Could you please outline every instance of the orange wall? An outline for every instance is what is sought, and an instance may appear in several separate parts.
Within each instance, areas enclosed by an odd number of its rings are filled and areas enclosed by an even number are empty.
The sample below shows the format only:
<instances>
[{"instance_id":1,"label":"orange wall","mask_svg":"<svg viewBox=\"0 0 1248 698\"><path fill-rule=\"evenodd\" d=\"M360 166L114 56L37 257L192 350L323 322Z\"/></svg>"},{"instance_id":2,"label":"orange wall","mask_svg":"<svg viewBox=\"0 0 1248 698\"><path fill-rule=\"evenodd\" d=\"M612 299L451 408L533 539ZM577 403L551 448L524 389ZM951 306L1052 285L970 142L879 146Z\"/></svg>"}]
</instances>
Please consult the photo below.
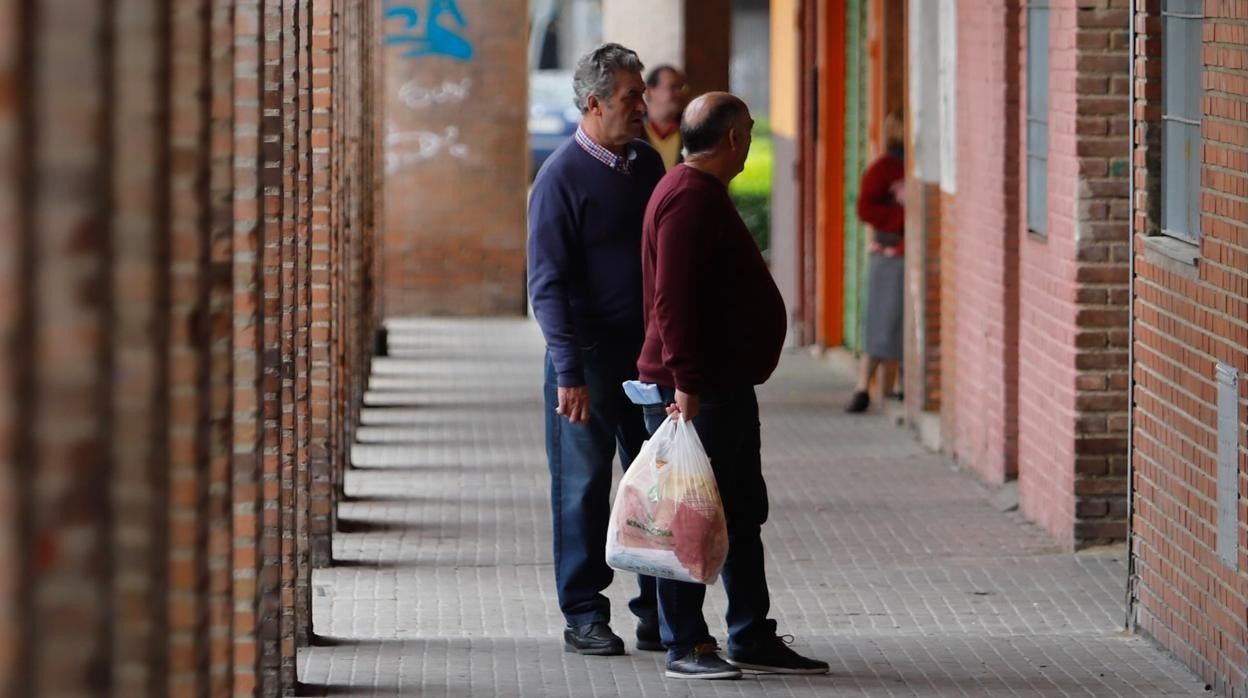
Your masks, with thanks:
<instances>
[{"instance_id":1,"label":"orange wall","mask_svg":"<svg viewBox=\"0 0 1248 698\"><path fill-rule=\"evenodd\" d=\"M819 18L819 100L819 141L817 145L818 162L817 257L816 306L817 342L824 346L837 346L843 343L843 326L842 319L844 260L843 250L844 194L845 62L845 0L830 0L821 6Z\"/></svg>"}]
</instances>

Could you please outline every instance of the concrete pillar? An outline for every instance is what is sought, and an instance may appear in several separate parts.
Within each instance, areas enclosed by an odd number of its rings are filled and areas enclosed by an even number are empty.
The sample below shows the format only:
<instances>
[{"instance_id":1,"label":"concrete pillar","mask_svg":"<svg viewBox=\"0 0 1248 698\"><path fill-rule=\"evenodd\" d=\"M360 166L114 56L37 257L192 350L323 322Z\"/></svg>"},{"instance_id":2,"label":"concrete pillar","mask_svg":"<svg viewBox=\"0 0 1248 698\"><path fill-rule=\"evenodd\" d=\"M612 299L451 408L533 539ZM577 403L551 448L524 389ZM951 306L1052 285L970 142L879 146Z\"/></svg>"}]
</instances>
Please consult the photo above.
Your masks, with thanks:
<instances>
[{"instance_id":1,"label":"concrete pillar","mask_svg":"<svg viewBox=\"0 0 1248 698\"><path fill-rule=\"evenodd\" d=\"M602 3L597 0L565 0L559 24L559 52L560 66L567 69L572 69L580 57L592 50L602 42L604 20Z\"/></svg>"},{"instance_id":2,"label":"concrete pillar","mask_svg":"<svg viewBox=\"0 0 1248 698\"><path fill-rule=\"evenodd\" d=\"M729 89L732 0L604 0L602 6L603 40L618 42L636 51L648 68L665 62L685 69L692 94Z\"/></svg>"}]
</instances>

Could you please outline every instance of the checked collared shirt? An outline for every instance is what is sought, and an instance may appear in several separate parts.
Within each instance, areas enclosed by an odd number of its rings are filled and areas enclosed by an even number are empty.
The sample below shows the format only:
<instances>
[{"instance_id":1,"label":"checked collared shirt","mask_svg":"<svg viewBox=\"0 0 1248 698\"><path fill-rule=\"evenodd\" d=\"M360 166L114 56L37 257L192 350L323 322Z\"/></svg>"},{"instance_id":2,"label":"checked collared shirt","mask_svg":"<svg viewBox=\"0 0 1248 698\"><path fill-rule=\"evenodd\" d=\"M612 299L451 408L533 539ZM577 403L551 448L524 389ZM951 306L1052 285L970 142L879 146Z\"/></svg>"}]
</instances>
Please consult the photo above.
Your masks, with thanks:
<instances>
[{"instance_id":1,"label":"checked collared shirt","mask_svg":"<svg viewBox=\"0 0 1248 698\"><path fill-rule=\"evenodd\" d=\"M575 140L580 147L596 159L611 168L625 175L631 175L631 162L637 155L630 147L626 147L626 156L619 156L595 142L578 126L575 136Z\"/></svg>"}]
</instances>

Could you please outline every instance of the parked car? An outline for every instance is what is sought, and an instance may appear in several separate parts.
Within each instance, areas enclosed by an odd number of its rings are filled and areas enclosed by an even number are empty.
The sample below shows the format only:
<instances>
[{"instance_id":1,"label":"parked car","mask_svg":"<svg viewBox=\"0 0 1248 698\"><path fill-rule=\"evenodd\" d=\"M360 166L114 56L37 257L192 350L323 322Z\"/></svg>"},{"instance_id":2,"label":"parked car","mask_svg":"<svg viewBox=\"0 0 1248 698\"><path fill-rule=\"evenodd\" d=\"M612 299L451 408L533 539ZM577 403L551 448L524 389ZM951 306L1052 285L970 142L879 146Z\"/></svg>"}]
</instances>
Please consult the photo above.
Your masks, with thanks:
<instances>
[{"instance_id":1,"label":"parked car","mask_svg":"<svg viewBox=\"0 0 1248 698\"><path fill-rule=\"evenodd\" d=\"M566 70L540 70L531 72L529 78L529 99L528 128L530 151L530 179L532 179L545 161L560 145L573 136L582 116L574 104L574 93L572 85L573 72Z\"/></svg>"}]
</instances>

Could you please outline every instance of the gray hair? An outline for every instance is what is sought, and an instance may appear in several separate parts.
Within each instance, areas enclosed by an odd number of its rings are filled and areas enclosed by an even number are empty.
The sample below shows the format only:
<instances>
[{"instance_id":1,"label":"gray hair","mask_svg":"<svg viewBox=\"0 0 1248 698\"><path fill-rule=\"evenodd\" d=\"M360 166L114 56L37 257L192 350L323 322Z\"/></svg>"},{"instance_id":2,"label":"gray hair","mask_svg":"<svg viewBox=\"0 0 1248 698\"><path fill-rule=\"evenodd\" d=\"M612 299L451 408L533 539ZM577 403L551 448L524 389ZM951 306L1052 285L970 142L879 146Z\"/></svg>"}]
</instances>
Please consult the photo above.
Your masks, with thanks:
<instances>
[{"instance_id":1,"label":"gray hair","mask_svg":"<svg viewBox=\"0 0 1248 698\"><path fill-rule=\"evenodd\" d=\"M616 86L616 73L621 70L640 73L645 69L636 52L616 43L606 43L579 59L576 67L573 80L576 107L584 114L588 109L588 99L591 95L603 100L607 99L614 93Z\"/></svg>"}]
</instances>

